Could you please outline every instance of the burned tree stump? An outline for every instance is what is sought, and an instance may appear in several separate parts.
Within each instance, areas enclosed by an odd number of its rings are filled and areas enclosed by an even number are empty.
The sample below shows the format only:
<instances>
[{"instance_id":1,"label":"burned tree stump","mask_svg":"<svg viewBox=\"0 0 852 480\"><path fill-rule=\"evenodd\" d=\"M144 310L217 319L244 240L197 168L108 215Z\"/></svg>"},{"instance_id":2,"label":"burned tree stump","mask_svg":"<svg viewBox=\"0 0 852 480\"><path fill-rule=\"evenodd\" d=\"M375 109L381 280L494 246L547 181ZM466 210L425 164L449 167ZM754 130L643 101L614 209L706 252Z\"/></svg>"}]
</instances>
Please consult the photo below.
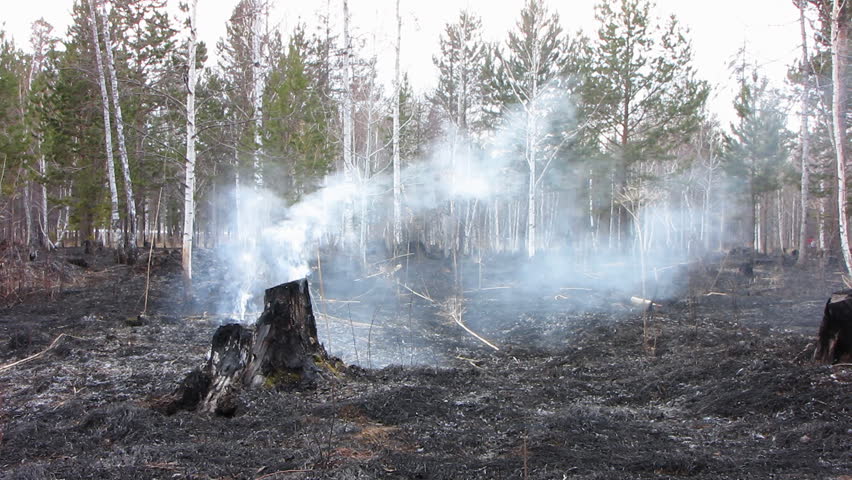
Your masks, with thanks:
<instances>
[{"instance_id":1,"label":"burned tree stump","mask_svg":"<svg viewBox=\"0 0 852 480\"><path fill-rule=\"evenodd\" d=\"M814 353L814 361L831 364L843 361L852 360L852 290L843 290L832 294L826 304L824 315L818 334L817 346Z\"/></svg>"},{"instance_id":2,"label":"burned tree stump","mask_svg":"<svg viewBox=\"0 0 852 480\"><path fill-rule=\"evenodd\" d=\"M324 372L335 374L341 365L339 360L330 358L318 340L307 280L303 279L279 285L265 291L264 310L252 329L238 324L230 324L219 327L214 334L206 362L203 366L190 372L168 401L157 408L169 414L180 410L199 410L227 416L233 415L237 411L239 392L244 388L263 386L271 387L309 385L321 378Z\"/></svg>"},{"instance_id":3,"label":"burned tree stump","mask_svg":"<svg viewBox=\"0 0 852 480\"><path fill-rule=\"evenodd\" d=\"M280 285L266 290L264 300L264 311L256 323L250 362L246 370L246 382L255 387L270 379L298 381L313 381L321 370L316 363L328 364L328 357L323 346L318 342L315 318L313 314L307 280L301 280Z\"/></svg>"}]
</instances>

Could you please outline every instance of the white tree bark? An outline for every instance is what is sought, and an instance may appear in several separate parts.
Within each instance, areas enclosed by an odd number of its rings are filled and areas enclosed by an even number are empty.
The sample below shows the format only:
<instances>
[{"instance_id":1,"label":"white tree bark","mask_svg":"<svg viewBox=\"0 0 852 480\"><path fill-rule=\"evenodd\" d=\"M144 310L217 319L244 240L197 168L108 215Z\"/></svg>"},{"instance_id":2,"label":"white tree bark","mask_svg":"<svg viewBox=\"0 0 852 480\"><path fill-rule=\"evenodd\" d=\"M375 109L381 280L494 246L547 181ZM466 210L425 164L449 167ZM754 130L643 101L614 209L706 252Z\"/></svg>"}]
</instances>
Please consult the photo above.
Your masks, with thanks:
<instances>
[{"instance_id":1,"label":"white tree bark","mask_svg":"<svg viewBox=\"0 0 852 480\"><path fill-rule=\"evenodd\" d=\"M799 255L797 262L801 266L807 264L808 249L807 240L808 220L809 186L810 182L809 169L810 144L809 139L809 110L810 82L809 75L803 71L802 105L800 133L801 153L801 185L800 202L801 218L798 242ZM807 4L806 0L799 0L800 16L799 20L802 43L802 69L804 70L809 61L805 23L805 9Z\"/></svg>"},{"instance_id":2,"label":"white tree bark","mask_svg":"<svg viewBox=\"0 0 852 480\"><path fill-rule=\"evenodd\" d=\"M38 243L42 248L50 250L54 247L49 238L47 187L46 181L47 167L46 159L41 147L42 135L36 132L35 137L37 143L38 169L40 180L39 190L40 190L38 210L39 215L38 232ZM36 74L41 71L50 41L50 34L54 27L40 19L32 24L32 33L30 41L33 52L27 85L27 90L31 91Z\"/></svg>"},{"instance_id":3,"label":"white tree bark","mask_svg":"<svg viewBox=\"0 0 852 480\"><path fill-rule=\"evenodd\" d=\"M253 163L254 185L256 189L262 188L264 182L261 162L262 124L262 106L264 85L262 67L262 33L264 13L265 8L261 0L253 0L251 30L252 53L252 97L254 116L254 139L255 147L253 153Z\"/></svg>"},{"instance_id":4,"label":"white tree bark","mask_svg":"<svg viewBox=\"0 0 852 480\"><path fill-rule=\"evenodd\" d=\"M196 16L198 0L190 0L189 23L190 33L188 45L188 63L186 113L186 150L183 235L182 244L182 263L184 280L187 286L191 286L192 276L192 255L195 208L194 196L195 192L196 136L196 123L195 102L197 78L196 65L196 53L197 31Z\"/></svg>"},{"instance_id":5,"label":"white tree bark","mask_svg":"<svg viewBox=\"0 0 852 480\"><path fill-rule=\"evenodd\" d=\"M401 186L400 143L400 65L401 43L401 29L400 0L396 0L396 9L397 31L395 50L394 100L393 105L393 223L393 238L395 246L402 244L402 222L401 218L402 212Z\"/></svg>"},{"instance_id":6,"label":"white tree bark","mask_svg":"<svg viewBox=\"0 0 852 480\"><path fill-rule=\"evenodd\" d=\"M90 15L90 24L92 33L94 49L103 109L104 135L108 181L110 191L111 211L111 221L110 226L112 233L113 246L121 246L121 233L118 200L113 152L111 118L108 94L98 31L97 9L95 4L96 0L88 0Z\"/></svg>"},{"instance_id":7,"label":"white tree bark","mask_svg":"<svg viewBox=\"0 0 852 480\"><path fill-rule=\"evenodd\" d=\"M352 93L351 89L352 75L351 59L352 55L352 43L349 30L350 25L350 14L348 0L343 0L343 40L344 44L343 61L343 109L342 116L343 138L343 158L344 180L347 188L351 188L354 180L356 166L353 160L352 143ZM344 246L348 242L352 228L353 206L351 201L347 200L344 208L343 229L343 238Z\"/></svg>"},{"instance_id":8,"label":"white tree bark","mask_svg":"<svg viewBox=\"0 0 852 480\"><path fill-rule=\"evenodd\" d=\"M852 276L852 255L849 249L848 222L847 213L846 164L846 84L845 80L848 50L848 22L846 16L846 0L834 0L833 4L831 25L832 35L832 77L834 86L832 102L833 128L835 140L837 179L838 186L837 191L839 230L841 248L847 272Z\"/></svg>"},{"instance_id":9,"label":"white tree bark","mask_svg":"<svg viewBox=\"0 0 852 480\"><path fill-rule=\"evenodd\" d=\"M131 256L135 256L137 227L136 222L136 212L129 165L123 126L123 119L120 101L120 97L115 64L109 30L107 12L102 12L103 34L106 56L107 72L109 73L116 128L117 139L124 184L128 229L128 236L125 240L125 246Z\"/></svg>"},{"instance_id":10,"label":"white tree bark","mask_svg":"<svg viewBox=\"0 0 852 480\"><path fill-rule=\"evenodd\" d=\"M533 59L531 95L527 107L527 131L526 154L529 171L527 249L528 257L532 258L536 252L536 231L537 223L536 218L537 172L538 128L538 104L539 88L537 76L539 69L539 57L537 53L540 49L534 48L535 58Z\"/></svg>"}]
</instances>

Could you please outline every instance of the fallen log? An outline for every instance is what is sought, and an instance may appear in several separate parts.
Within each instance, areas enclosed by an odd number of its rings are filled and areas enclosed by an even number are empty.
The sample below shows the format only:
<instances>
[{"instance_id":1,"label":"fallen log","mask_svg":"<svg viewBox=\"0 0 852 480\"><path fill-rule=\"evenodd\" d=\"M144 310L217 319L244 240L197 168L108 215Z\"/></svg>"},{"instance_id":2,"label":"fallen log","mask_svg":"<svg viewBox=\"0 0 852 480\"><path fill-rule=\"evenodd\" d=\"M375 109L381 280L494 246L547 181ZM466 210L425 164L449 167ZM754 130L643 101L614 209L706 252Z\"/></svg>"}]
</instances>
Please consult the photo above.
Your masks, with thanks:
<instances>
[{"instance_id":1,"label":"fallen log","mask_svg":"<svg viewBox=\"0 0 852 480\"><path fill-rule=\"evenodd\" d=\"M816 349L814 353L814 360L822 363L831 364L846 361L852 361L852 290L843 290L832 294L826 304L823 319L819 329Z\"/></svg>"},{"instance_id":2,"label":"fallen log","mask_svg":"<svg viewBox=\"0 0 852 480\"><path fill-rule=\"evenodd\" d=\"M307 280L303 279L279 285L266 290L264 300L264 311L252 328L235 323L220 326L213 335L209 352L203 365L188 374L172 395L153 403L154 408L169 414L182 410L198 410L226 416L233 416L238 409L240 392L246 388L267 387L274 388L308 386L329 374L337 375L343 367L341 360L328 356L322 344L318 341L315 318L313 313Z\"/></svg>"}]
</instances>

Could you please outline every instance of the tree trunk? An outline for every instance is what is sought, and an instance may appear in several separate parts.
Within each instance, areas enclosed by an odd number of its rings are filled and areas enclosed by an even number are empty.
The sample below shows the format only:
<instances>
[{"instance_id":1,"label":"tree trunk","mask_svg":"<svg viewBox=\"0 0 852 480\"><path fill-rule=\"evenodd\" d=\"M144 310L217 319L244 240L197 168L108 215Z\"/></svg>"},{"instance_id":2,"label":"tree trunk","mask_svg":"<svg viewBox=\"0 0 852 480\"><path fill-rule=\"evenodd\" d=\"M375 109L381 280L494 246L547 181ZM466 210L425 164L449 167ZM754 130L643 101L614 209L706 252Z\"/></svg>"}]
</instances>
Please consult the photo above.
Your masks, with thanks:
<instances>
[{"instance_id":1,"label":"tree trunk","mask_svg":"<svg viewBox=\"0 0 852 480\"><path fill-rule=\"evenodd\" d=\"M195 172L196 154L195 145L196 139L195 108L195 93L197 80L196 75L196 40L197 36L196 23L197 0L192 0L190 4L190 11L189 22L190 34L188 48L188 67L186 113L186 150L183 235L182 248L182 257L183 275L187 291L191 288L192 276L192 255L195 207L194 197L195 191Z\"/></svg>"},{"instance_id":2,"label":"tree trunk","mask_svg":"<svg viewBox=\"0 0 852 480\"><path fill-rule=\"evenodd\" d=\"M107 64L107 70L109 74L116 126L117 139L124 183L128 230L128 234L124 243L127 263L133 263L137 257L136 245L137 219L130 172L129 162L124 133L122 112L115 64L110 36L107 12L102 12L103 33Z\"/></svg>"},{"instance_id":3,"label":"tree trunk","mask_svg":"<svg viewBox=\"0 0 852 480\"><path fill-rule=\"evenodd\" d=\"M343 139L343 162L344 180L347 188L351 188L353 181L356 167L353 160L352 143L352 70L351 66L352 46L349 29L350 15L348 4L348 0L343 0L343 40L344 44L343 61L343 108L342 117ZM351 199L346 199L343 216L343 245L347 244L352 229L353 217L353 207Z\"/></svg>"},{"instance_id":4,"label":"tree trunk","mask_svg":"<svg viewBox=\"0 0 852 480\"><path fill-rule=\"evenodd\" d=\"M797 263L801 266L806 265L808 260L807 227L810 177L809 166L810 145L809 138L809 105L810 87L809 75L806 70L809 60L805 22L805 16L806 0L799 0L800 16L799 20L802 42L802 62L801 67L804 78L802 95L800 136L801 150L801 185L800 202L801 218L798 241L798 247L799 253Z\"/></svg>"},{"instance_id":5,"label":"tree trunk","mask_svg":"<svg viewBox=\"0 0 852 480\"><path fill-rule=\"evenodd\" d=\"M848 49L848 24L845 1L839 0L834 0L832 12L832 77L834 86L833 91L833 128L835 139L836 161L838 189L837 193L839 229L841 248L847 272L852 275L852 256L849 249L846 186L846 167L845 163L846 153L846 84L845 80Z\"/></svg>"},{"instance_id":6,"label":"tree trunk","mask_svg":"<svg viewBox=\"0 0 852 480\"><path fill-rule=\"evenodd\" d=\"M252 96L254 116L254 140L253 161L254 187L257 189L262 188L264 182L261 161L262 123L263 82L261 73L262 57L261 34L262 23L261 22L264 6L260 3L264 0L253 0L252 25L251 37L252 45Z\"/></svg>"},{"instance_id":7,"label":"tree trunk","mask_svg":"<svg viewBox=\"0 0 852 480\"><path fill-rule=\"evenodd\" d=\"M303 279L266 289L264 300L265 309L252 329L238 324L230 324L219 327L214 334L210 351L203 366L190 372L174 393L154 406L168 414L180 410L198 410L229 416L235 413L239 405L239 392L244 388L263 386L280 388L311 385L327 374L337 375L343 366L339 360L329 357L318 339L307 280Z\"/></svg>"},{"instance_id":8,"label":"tree trunk","mask_svg":"<svg viewBox=\"0 0 852 480\"><path fill-rule=\"evenodd\" d=\"M401 41L401 29L400 0L396 0L396 10L397 30L395 50L394 94L393 111L393 232L394 248L397 248L402 243L401 206L401 173L399 144L400 140L400 67Z\"/></svg>"},{"instance_id":9,"label":"tree trunk","mask_svg":"<svg viewBox=\"0 0 852 480\"><path fill-rule=\"evenodd\" d=\"M99 40L97 13L94 0L89 0L90 20L99 84L102 100L103 112L105 148L107 163L108 182L110 191L111 211L111 217L110 229L114 236L114 246L121 247L120 237L121 235L118 199L113 153L111 118L108 93L106 85L105 75Z\"/></svg>"}]
</instances>

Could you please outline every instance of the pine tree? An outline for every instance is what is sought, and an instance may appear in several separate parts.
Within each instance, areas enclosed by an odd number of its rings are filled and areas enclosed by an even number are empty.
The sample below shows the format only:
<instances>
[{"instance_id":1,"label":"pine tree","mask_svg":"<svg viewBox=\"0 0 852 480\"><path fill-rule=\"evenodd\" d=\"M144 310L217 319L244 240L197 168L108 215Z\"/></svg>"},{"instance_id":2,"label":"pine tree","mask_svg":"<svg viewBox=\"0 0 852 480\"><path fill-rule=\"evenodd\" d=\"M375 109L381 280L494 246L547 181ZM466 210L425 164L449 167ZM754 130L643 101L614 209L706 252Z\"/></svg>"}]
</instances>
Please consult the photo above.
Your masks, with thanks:
<instances>
[{"instance_id":1,"label":"pine tree","mask_svg":"<svg viewBox=\"0 0 852 480\"><path fill-rule=\"evenodd\" d=\"M761 226L761 212L762 200L765 195L780 188L789 152L790 133L786 127L786 115L781 104L781 94L769 88L767 80L754 73L750 75L746 72L741 81L741 88L734 105L738 118L738 123L730 125L732 133L727 142L726 150L726 169L729 176L740 183L739 192L748 198L751 206L751 216L752 236L754 248L760 250L765 248Z\"/></svg>"},{"instance_id":2,"label":"pine tree","mask_svg":"<svg viewBox=\"0 0 852 480\"><path fill-rule=\"evenodd\" d=\"M0 185L3 195L12 200L6 207L10 213L15 211L15 197L21 181L27 184L28 178L27 172L30 160L29 150L30 146L23 115L24 107L20 93L22 88L21 82L26 66L22 52L0 30L0 163ZM6 237L10 239L17 237L27 244L32 237L31 220L25 223L25 231L15 233L14 226L18 219L9 214ZM26 189L22 198L23 205L27 205L28 200Z\"/></svg>"},{"instance_id":3,"label":"pine tree","mask_svg":"<svg viewBox=\"0 0 852 480\"><path fill-rule=\"evenodd\" d=\"M623 211L615 206L617 193L627 187L629 181L642 181L642 162L662 159L688 140L700 123L700 113L706 101L709 90L706 83L697 79L692 64L692 49L685 32L673 16L662 24L651 17L649 0L601 1L596 7L596 17L600 25L597 34L597 40L592 47L589 74L583 88L589 128L599 136L599 145L614 162L609 181L612 194L610 202L610 239L620 242Z\"/></svg>"},{"instance_id":4,"label":"pine tree","mask_svg":"<svg viewBox=\"0 0 852 480\"><path fill-rule=\"evenodd\" d=\"M312 190L329 170L333 160L332 152L327 137L329 120L320 93L319 79L313 78L306 64L306 58L310 51L309 42L305 34L304 26L300 25L292 33L286 53L279 56L276 66L270 74L264 100L263 149L270 159L268 168L275 178L283 178L288 180L269 187L285 198L296 201L305 193Z\"/></svg>"}]
</instances>

